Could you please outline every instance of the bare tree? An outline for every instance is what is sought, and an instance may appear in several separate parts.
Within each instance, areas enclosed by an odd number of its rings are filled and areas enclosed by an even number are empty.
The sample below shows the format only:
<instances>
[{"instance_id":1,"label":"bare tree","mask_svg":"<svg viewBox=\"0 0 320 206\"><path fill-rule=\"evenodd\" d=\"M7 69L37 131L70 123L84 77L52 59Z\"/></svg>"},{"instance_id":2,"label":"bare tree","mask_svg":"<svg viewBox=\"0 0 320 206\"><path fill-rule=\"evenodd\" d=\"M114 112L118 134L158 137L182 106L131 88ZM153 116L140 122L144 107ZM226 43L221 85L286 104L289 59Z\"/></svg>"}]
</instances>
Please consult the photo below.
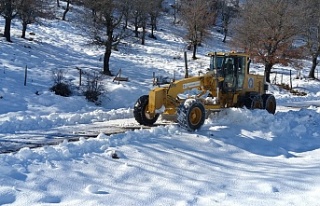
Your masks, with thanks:
<instances>
[{"instance_id":1,"label":"bare tree","mask_svg":"<svg viewBox=\"0 0 320 206\"><path fill-rule=\"evenodd\" d=\"M130 18L130 14L132 6L132 1L130 0L123 0L122 7L122 12L123 16L124 24L123 28L126 29L127 29Z\"/></svg>"},{"instance_id":2,"label":"bare tree","mask_svg":"<svg viewBox=\"0 0 320 206\"><path fill-rule=\"evenodd\" d=\"M25 38L27 27L27 25L36 22L36 18L43 15L42 10L44 2L43 0L21 0L18 5L17 10L18 8L18 15L20 18L22 22L22 33L21 37L24 38Z\"/></svg>"},{"instance_id":3,"label":"bare tree","mask_svg":"<svg viewBox=\"0 0 320 206\"><path fill-rule=\"evenodd\" d=\"M139 10L140 26L142 28L141 43L143 45L145 45L146 30L148 19L149 5L149 1L145 0L139 0L141 4L139 7L140 11Z\"/></svg>"},{"instance_id":4,"label":"bare tree","mask_svg":"<svg viewBox=\"0 0 320 206\"><path fill-rule=\"evenodd\" d=\"M187 29L187 33L186 37L190 42L193 48L193 54L192 58L196 60L196 53L197 47L202 41L202 40L208 36L208 29L212 24L214 15L216 14L211 13L215 11L208 10L213 7L209 5L216 3L215 1L205 0L182 0L181 3L181 17Z\"/></svg>"},{"instance_id":5,"label":"bare tree","mask_svg":"<svg viewBox=\"0 0 320 206\"><path fill-rule=\"evenodd\" d=\"M132 1L131 16L133 20L135 37L139 37L139 28L142 28L141 39L141 44L144 45L145 43L146 31L147 25L149 18L149 13L151 10L154 3L154 1L144 0L134 0Z\"/></svg>"},{"instance_id":6,"label":"bare tree","mask_svg":"<svg viewBox=\"0 0 320 206\"><path fill-rule=\"evenodd\" d=\"M149 12L150 19L151 31L150 37L153 38L157 38L154 35L154 30L157 30L157 19L160 15L161 10L162 8L162 4L163 0L153 0L155 1L151 1L149 5L150 5Z\"/></svg>"},{"instance_id":7,"label":"bare tree","mask_svg":"<svg viewBox=\"0 0 320 206\"><path fill-rule=\"evenodd\" d=\"M177 22L177 15L180 11L181 9L181 5L180 0L174 0L174 4L171 5L171 6L173 10L174 21L173 22L175 25Z\"/></svg>"},{"instance_id":8,"label":"bare tree","mask_svg":"<svg viewBox=\"0 0 320 206\"><path fill-rule=\"evenodd\" d=\"M227 0L220 0L219 5L220 8L219 8L221 16L223 30L224 36L222 42L224 42L225 44L229 29L229 26L233 18L236 17L237 14L239 10L239 1L237 0L231 0L233 1Z\"/></svg>"},{"instance_id":9,"label":"bare tree","mask_svg":"<svg viewBox=\"0 0 320 206\"><path fill-rule=\"evenodd\" d=\"M134 22L134 29L135 37L138 37L139 35L138 29L139 29L140 20L139 15L140 17L139 9L138 11L135 7L132 11L131 15L132 15Z\"/></svg>"},{"instance_id":10,"label":"bare tree","mask_svg":"<svg viewBox=\"0 0 320 206\"><path fill-rule=\"evenodd\" d=\"M270 75L272 67L276 64L280 63L286 65L291 63L302 55L301 48L295 46L294 43L298 35L301 35L302 29L299 25L299 11L301 11L298 5L298 1L290 0L247 0L241 12L241 17L233 26L233 43L238 47L242 48L258 61L264 63L265 67L266 81L270 83Z\"/></svg>"},{"instance_id":11,"label":"bare tree","mask_svg":"<svg viewBox=\"0 0 320 206\"><path fill-rule=\"evenodd\" d=\"M315 73L316 67L318 64L318 58L320 55L320 34L319 36L320 28L320 1L316 0L305 0L304 5L302 8L304 12L302 24L302 27L304 27L305 34L304 35L306 42L306 47L309 54L311 56L312 62L311 68L308 77L314 79L315 79Z\"/></svg>"},{"instance_id":12,"label":"bare tree","mask_svg":"<svg viewBox=\"0 0 320 206\"><path fill-rule=\"evenodd\" d=\"M146 24L147 18L147 11L146 7L147 3L146 0L133 0L132 3L131 15L133 19L134 29L135 37L139 37L139 33L138 29L144 24Z\"/></svg>"},{"instance_id":13,"label":"bare tree","mask_svg":"<svg viewBox=\"0 0 320 206\"><path fill-rule=\"evenodd\" d=\"M107 75L112 75L111 73L109 64L112 51L112 46L113 48L114 43L119 41L119 37L116 33L116 29L120 27L123 14L121 13L122 9L122 1L112 0L95 0L97 1L85 0L85 5L92 10L92 13L94 24L98 26L102 25L104 28L106 33L106 37L104 41L105 51L103 61L103 73Z\"/></svg>"},{"instance_id":14,"label":"bare tree","mask_svg":"<svg viewBox=\"0 0 320 206\"><path fill-rule=\"evenodd\" d=\"M57 6L60 7L60 2L61 1L57 0Z\"/></svg>"},{"instance_id":15,"label":"bare tree","mask_svg":"<svg viewBox=\"0 0 320 206\"><path fill-rule=\"evenodd\" d=\"M13 0L0 0L0 8L1 16L3 16L5 20L4 36L8 42L11 42L11 23L13 19L17 16L17 1Z\"/></svg>"}]
</instances>

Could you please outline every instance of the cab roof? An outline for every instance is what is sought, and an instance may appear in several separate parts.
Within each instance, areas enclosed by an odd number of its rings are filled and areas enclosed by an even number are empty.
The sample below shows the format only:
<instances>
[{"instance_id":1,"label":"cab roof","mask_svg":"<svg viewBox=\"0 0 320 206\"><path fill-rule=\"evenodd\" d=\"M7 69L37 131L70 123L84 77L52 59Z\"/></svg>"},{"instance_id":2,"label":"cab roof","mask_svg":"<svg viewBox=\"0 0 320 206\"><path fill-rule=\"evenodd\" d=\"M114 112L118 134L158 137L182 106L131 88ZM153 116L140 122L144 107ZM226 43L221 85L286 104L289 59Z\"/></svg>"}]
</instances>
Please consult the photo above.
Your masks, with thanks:
<instances>
[{"instance_id":1,"label":"cab roof","mask_svg":"<svg viewBox=\"0 0 320 206\"><path fill-rule=\"evenodd\" d=\"M210 52L206 55L209 56L216 56L214 55L221 56L238 56L245 57L249 57L249 54L241 52L238 52L232 51L230 52Z\"/></svg>"}]
</instances>

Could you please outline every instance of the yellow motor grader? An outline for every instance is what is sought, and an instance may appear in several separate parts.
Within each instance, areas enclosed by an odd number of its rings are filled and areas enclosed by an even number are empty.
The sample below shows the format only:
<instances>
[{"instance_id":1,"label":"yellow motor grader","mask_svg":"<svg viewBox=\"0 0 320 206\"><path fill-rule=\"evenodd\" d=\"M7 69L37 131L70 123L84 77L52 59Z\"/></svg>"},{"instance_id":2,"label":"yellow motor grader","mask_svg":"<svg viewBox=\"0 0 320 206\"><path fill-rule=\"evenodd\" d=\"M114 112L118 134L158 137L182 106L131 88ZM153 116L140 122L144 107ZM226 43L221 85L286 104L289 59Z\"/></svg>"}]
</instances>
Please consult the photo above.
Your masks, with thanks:
<instances>
[{"instance_id":1,"label":"yellow motor grader","mask_svg":"<svg viewBox=\"0 0 320 206\"><path fill-rule=\"evenodd\" d=\"M148 95L141 96L136 102L134 106L134 115L135 119L139 124L149 126L153 125L157 120L160 114L167 116L173 116L180 126L190 131L198 130L203 125L208 113L215 111L219 111L225 108L236 107L245 107L249 109L265 109L270 113L274 114L276 109L276 102L275 97L271 94L265 94L269 87L265 82L264 76L249 73L250 58L248 54L232 52L228 53L218 52L212 52L207 55L210 57L210 67L207 73L198 76L190 77L168 83L164 85L156 87L150 91Z\"/></svg>"}]
</instances>

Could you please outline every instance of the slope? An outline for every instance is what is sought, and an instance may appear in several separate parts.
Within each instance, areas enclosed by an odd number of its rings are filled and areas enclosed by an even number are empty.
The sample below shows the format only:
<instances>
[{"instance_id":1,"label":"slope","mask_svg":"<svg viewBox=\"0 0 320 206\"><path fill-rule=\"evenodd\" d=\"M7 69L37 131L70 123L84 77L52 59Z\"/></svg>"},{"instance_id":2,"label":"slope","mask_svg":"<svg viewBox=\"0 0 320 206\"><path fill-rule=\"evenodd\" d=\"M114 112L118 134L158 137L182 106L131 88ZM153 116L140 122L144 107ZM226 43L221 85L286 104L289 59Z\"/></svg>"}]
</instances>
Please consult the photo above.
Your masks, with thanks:
<instances>
[{"instance_id":1,"label":"slope","mask_svg":"<svg viewBox=\"0 0 320 206\"><path fill-rule=\"evenodd\" d=\"M88 139L82 138L77 142L65 141L58 145L32 149L26 147L15 153L0 155L0 205L191 205L318 205L318 194L320 190L320 172L318 168L320 161L319 107L306 105L306 101L317 101L319 97L319 82L293 79L294 87L302 87L310 93L304 97L296 97L274 86L270 88L278 100L279 108L275 115L271 115L264 111L251 111L243 109L228 109L207 119L202 129L193 133L188 133L174 124L160 126L149 129L143 129L107 136L103 133L110 125L129 126L136 123L132 117L132 106L139 96L147 93L152 86L152 73L156 71L157 75L183 77L184 63L181 57L186 45L183 39L184 28L180 25L172 25L170 14L160 19L157 40L147 39L147 45L143 46L135 43L136 39L128 39L112 56L111 66L114 74L121 68L124 76L128 77L130 81L119 84L112 82L113 77L104 77L102 83L107 91L103 97L101 107L86 101L77 87L79 80L77 66L88 70L102 68L100 60L104 48L89 45L90 40L73 21L78 18L71 18L66 22L58 20L46 20L40 25L31 25L30 30L36 34L33 41L19 40L19 24L15 21L13 29L13 43L7 43L1 38L0 56L1 60L0 67L0 147L6 147L6 140L20 140L24 138L44 138L43 134L52 132L61 133L78 134L82 132L95 132L97 138ZM213 39L206 41L199 51L199 59L195 61L189 60L190 73L197 76L199 69L204 70L209 66L205 55L208 51L219 50L228 50L229 45L220 43L221 35L213 31ZM66 78L74 87L75 94L70 97L58 97L48 90L52 83L52 70L60 68L67 70ZM286 104L305 103L306 108L288 108ZM27 86L23 86L24 70L27 64L28 70ZM253 64L253 71L257 73L264 72L259 64Z\"/></svg>"}]
</instances>

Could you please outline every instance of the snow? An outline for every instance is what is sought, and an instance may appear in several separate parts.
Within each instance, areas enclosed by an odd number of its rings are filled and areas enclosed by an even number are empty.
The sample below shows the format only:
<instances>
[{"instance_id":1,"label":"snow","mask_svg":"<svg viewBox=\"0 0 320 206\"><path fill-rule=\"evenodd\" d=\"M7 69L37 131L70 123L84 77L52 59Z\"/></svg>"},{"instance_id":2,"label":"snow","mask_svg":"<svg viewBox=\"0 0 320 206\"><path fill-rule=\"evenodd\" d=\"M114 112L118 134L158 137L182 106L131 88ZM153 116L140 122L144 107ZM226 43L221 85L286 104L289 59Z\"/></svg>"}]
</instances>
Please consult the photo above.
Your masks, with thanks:
<instances>
[{"instance_id":1,"label":"snow","mask_svg":"<svg viewBox=\"0 0 320 206\"><path fill-rule=\"evenodd\" d=\"M169 24L172 20L170 16L166 16L159 21L159 29L156 33L157 40L147 39L145 47L134 43L135 39L129 40L119 47L119 51L113 51L111 62L112 73L116 73L121 67L122 75L129 78L129 82L113 82L113 77L104 77L103 84L106 90L101 100L100 106L87 102L79 89L79 74L75 67L90 71L101 68L103 48L89 45L90 38L73 22L76 14L71 13L68 21L46 20L38 25L30 25L29 32L34 32L33 41L20 40L20 22L14 21L12 33L13 44L1 39L0 56L0 149L9 149L18 142L33 142L44 143L68 136L79 137L79 141L62 141L56 145L49 145L31 149L28 145L16 152L0 154L0 205L173 205L177 206L196 205L319 205L318 197L320 190L320 135L319 82L302 79L293 79L293 88L309 92L307 96L295 96L270 84L270 92L276 96L278 106L276 114L272 115L262 110L251 110L231 108L209 116L202 128L195 132L187 132L175 124L162 124L156 127L127 131L116 134L106 135L113 128L129 127L137 124L133 117L133 105L140 96L147 94L152 87L152 74L180 78L184 76L184 59L172 57L182 57L186 45L182 38L184 31L181 26ZM198 49L199 60L188 62L191 75L198 75L199 69L205 71L209 64L208 59L204 56L208 51L221 50L228 50L229 45L220 43L222 36L217 33L213 33L214 38ZM53 85L52 74L53 69L65 69L68 82L73 85L74 93L71 97L63 97L52 94L48 89ZM252 64L254 72L263 73L261 66L257 64ZM26 65L28 69L27 86L23 85ZM289 83L288 72L284 72L283 81ZM295 75L295 69L287 67L281 71L292 70ZM308 72L308 63L305 64L304 75ZM5 25L2 18L0 24Z\"/></svg>"}]
</instances>

